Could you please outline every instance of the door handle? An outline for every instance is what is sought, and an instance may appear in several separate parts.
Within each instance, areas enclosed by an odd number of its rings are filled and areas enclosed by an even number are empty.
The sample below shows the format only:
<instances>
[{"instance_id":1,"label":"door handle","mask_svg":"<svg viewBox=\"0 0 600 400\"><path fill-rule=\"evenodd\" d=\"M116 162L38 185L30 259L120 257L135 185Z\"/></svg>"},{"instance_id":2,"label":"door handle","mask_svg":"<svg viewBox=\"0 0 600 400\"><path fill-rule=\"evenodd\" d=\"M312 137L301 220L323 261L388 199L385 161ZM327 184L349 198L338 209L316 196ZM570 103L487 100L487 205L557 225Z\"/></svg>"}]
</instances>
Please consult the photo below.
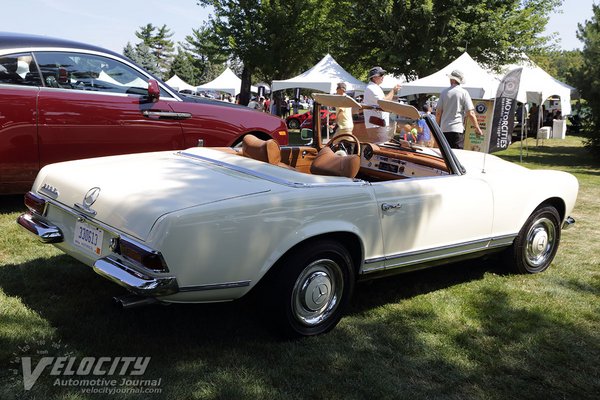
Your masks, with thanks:
<instances>
[{"instance_id":1,"label":"door handle","mask_svg":"<svg viewBox=\"0 0 600 400\"><path fill-rule=\"evenodd\" d=\"M191 113L174 112L166 111L159 111L143 110L142 115L149 118L160 119L170 119L179 120L191 118Z\"/></svg>"},{"instance_id":2,"label":"door handle","mask_svg":"<svg viewBox=\"0 0 600 400\"><path fill-rule=\"evenodd\" d=\"M393 204L387 203L382 203L381 207L383 211L388 211L394 209L398 209L402 208L403 205L400 203Z\"/></svg>"}]
</instances>

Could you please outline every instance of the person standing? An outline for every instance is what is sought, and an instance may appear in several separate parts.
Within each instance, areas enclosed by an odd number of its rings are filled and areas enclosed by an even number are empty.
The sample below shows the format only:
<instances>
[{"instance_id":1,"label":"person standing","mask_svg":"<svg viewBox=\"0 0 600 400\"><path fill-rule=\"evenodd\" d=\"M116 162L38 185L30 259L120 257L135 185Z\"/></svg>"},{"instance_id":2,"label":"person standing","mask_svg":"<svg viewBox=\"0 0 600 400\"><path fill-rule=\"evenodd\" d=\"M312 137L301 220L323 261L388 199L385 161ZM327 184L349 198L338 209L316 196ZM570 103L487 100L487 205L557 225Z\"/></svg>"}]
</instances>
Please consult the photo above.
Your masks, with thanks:
<instances>
[{"instance_id":1,"label":"person standing","mask_svg":"<svg viewBox=\"0 0 600 400\"><path fill-rule=\"evenodd\" d=\"M390 139L389 130L389 113L378 110L378 100L393 100L394 96L400 89L399 83L387 94L384 93L380 86L383 81L383 77L387 71L377 66L370 69L368 76L369 82L365 90L364 95L363 105L373 107L372 109L366 108L364 111L366 134L367 132L367 141L372 142L384 142Z\"/></svg>"},{"instance_id":2,"label":"person standing","mask_svg":"<svg viewBox=\"0 0 600 400\"><path fill-rule=\"evenodd\" d=\"M354 127L352 115L352 107L336 107L336 117L337 129L336 134L352 134L353 128ZM336 93L338 95L345 95L347 87L345 82L341 82L337 84Z\"/></svg>"},{"instance_id":3,"label":"person standing","mask_svg":"<svg viewBox=\"0 0 600 400\"><path fill-rule=\"evenodd\" d=\"M468 92L460 85L465 82L464 75L460 70L454 70L448 76L450 80L450 87L442 90L437 104L436 115L436 119L442 130L451 148L459 149L463 149L464 143L465 118L467 115L472 122L477 135L483 135L476 116L472 100Z\"/></svg>"}]
</instances>

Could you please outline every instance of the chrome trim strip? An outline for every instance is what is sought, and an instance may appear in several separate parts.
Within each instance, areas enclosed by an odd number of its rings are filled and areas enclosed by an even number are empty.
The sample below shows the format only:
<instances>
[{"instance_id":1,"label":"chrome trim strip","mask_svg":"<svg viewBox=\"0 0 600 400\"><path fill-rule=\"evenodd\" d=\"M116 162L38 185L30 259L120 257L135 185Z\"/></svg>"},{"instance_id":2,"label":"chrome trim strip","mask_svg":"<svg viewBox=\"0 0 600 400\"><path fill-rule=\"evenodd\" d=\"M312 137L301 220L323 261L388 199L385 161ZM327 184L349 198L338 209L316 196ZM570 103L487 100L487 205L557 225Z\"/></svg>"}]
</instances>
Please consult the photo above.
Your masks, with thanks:
<instances>
[{"instance_id":1,"label":"chrome trim strip","mask_svg":"<svg viewBox=\"0 0 600 400\"><path fill-rule=\"evenodd\" d=\"M222 161L213 159L211 158L189 153L184 151L180 151L175 154L185 157L211 163L217 166L229 169L241 173L252 176L286 186L297 188L331 187L348 186L366 186L371 184L369 182L357 179L347 182L323 183L305 183L295 182L259 172Z\"/></svg>"},{"instance_id":2,"label":"chrome trim strip","mask_svg":"<svg viewBox=\"0 0 600 400\"><path fill-rule=\"evenodd\" d=\"M49 225L47 224L38 217L28 212L21 215L17 218L17 223L43 243L59 243L63 241L64 237L61 231L58 227Z\"/></svg>"},{"instance_id":3,"label":"chrome trim strip","mask_svg":"<svg viewBox=\"0 0 600 400\"><path fill-rule=\"evenodd\" d=\"M366 268L362 269L362 274L367 274L380 271L383 269L388 270L407 266L417 264L445 259L491 249L508 246L512 243L517 234L510 234L487 239L472 241L454 245L449 245L431 249L415 251L387 256L383 258L386 263L385 269L378 265L370 268L366 266L369 264L381 264L382 257L365 260L364 264Z\"/></svg>"},{"instance_id":4,"label":"chrome trim strip","mask_svg":"<svg viewBox=\"0 0 600 400\"><path fill-rule=\"evenodd\" d=\"M244 280L246 281L229 282L217 284L211 284L192 286L188 286L180 287L179 290L181 292L202 291L211 290L230 289L235 288L246 287L250 285L251 281L249 280Z\"/></svg>"},{"instance_id":5,"label":"chrome trim strip","mask_svg":"<svg viewBox=\"0 0 600 400\"><path fill-rule=\"evenodd\" d=\"M176 278L171 276L157 277L153 277L145 274L126 265L122 260L109 257L97 259L93 266L94 271L103 277L137 294L145 296L162 296L172 294L178 292L178 286Z\"/></svg>"}]
</instances>

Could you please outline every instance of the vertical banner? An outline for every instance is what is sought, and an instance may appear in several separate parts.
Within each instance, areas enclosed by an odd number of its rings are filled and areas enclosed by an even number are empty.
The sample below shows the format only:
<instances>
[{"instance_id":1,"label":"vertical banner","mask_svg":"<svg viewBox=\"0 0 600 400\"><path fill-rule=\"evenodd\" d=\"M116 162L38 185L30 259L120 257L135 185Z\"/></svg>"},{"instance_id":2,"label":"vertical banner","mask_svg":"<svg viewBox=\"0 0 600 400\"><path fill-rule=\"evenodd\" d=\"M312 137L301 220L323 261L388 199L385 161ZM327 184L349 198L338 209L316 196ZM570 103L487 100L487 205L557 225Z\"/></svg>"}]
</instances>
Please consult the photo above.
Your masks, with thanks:
<instances>
[{"instance_id":1,"label":"vertical banner","mask_svg":"<svg viewBox=\"0 0 600 400\"><path fill-rule=\"evenodd\" d=\"M477 135L474 127L470 119L467 118L467 123L465 133L464 149L473 151L484 152L486 151L486 144L490 134L491 125L493 113L492 115L494 104L494 100L485 100L473 99L474 108L478 124L484 135L484 136Z\"/></svg>"},{"instance_id":2,"label":"vertical banner","mask_svg":"<svg viewBox=\"0 0 600 400\"><path fill-rule=\"evenodd\" d=\"M295 100L299 100L300 96L300 90L302 89L298 88L295 88L294 92L294 96Z\"/></svg>"},{"instance_id":3,"label":"vertical banner","mask_svg":"<svg viewBox=\"0 0 600 400\"><path fill-rule=\"evenodd\" d=\"M258 97L265 97L265 86L259 86L258 89Z\"/></svg>"},{"instance_id":4,"label":"vertical banner","mask_svg":"<svg viewBox=\"0 0 600 400\"><path fill-rule=\"evenodd\" d=\"M493 117L492 126L488 144L488 153L506 149L510 143L515 121L515 112L517 103L516 98L519 90L522 68L517 68L510 71L505 75L500 83L496 96Z\"/></svg>"}]
</instances>

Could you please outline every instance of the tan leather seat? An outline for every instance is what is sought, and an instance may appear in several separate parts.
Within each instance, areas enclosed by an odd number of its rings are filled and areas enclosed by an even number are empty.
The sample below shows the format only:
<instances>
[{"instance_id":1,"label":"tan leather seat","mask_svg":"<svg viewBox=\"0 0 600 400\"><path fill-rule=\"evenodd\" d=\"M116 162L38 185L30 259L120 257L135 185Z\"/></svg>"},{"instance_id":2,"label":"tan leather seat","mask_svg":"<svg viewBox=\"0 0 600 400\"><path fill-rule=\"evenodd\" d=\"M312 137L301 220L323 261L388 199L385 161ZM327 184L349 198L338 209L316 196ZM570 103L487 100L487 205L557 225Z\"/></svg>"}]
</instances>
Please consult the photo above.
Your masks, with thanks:
<instances>
[{"instance_id":1,"label":"tan leather seat","mask_svg":"<svg viewBox=\"0 0 600 400\"><path fill-rule=\"evenodd\" d=\"M281 162L281 153L279 144L274 139L264 140L260 139L253 135L248 135L244 136L242 143L242 155L256 160L291 169L294 169L286 164Z\"/></svg>"},{"instance_id":2,"label":"tan leather seat","mask_svg":"<svg viewBox=\"0 0 600 400\"><path fill-rule=\"evenodd\" d=\"M312 164L310 169L312 174L334 176L338 176L352 178L356 176L360 168L360 157L357 155L350 155L344 156L335 154L329 147L325 147L319 151L319 152Z\"/></svg>"}]
</instances>

